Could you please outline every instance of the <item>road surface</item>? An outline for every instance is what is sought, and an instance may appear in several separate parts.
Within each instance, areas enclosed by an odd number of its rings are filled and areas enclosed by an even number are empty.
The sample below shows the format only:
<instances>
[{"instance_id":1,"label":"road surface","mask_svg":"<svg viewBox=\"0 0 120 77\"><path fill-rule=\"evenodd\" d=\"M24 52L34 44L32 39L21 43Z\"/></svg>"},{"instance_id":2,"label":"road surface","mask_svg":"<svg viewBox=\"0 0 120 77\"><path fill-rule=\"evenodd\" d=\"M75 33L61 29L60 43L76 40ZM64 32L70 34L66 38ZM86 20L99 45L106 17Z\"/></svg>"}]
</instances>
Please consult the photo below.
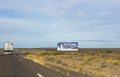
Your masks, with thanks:
<instances>
[{"instance_id":1,"label":"road surface","mask_svg":"<svg viewBox=\"0 0 120 77\"><path fill-rule=\"evenodd\" d=\"M33 62L22 57L18 55L4 55L0 56L0 77L67 77L65 76L64 76L61 74L45 67L36 63Z\"/></svg>"}]
</instances>

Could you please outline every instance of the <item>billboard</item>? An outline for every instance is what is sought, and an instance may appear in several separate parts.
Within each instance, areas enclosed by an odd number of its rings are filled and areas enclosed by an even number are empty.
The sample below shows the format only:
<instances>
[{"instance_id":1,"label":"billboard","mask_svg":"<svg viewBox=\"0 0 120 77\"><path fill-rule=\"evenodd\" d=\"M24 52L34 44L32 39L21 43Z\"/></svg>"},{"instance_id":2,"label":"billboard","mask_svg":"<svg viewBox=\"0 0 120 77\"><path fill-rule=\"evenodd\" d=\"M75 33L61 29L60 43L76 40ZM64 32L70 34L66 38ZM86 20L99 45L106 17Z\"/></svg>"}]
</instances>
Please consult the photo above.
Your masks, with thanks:
<instances>
[{"instance_id":1,"label":"billboard","mask_svg":"<svg viewBox=\"0 0 120 77\"><path fill-rule=\"evenodd\" d=\"M57 50L60 51L78 51L78 42L59 42L57 45Z\"/></svg>"}]
</instances>

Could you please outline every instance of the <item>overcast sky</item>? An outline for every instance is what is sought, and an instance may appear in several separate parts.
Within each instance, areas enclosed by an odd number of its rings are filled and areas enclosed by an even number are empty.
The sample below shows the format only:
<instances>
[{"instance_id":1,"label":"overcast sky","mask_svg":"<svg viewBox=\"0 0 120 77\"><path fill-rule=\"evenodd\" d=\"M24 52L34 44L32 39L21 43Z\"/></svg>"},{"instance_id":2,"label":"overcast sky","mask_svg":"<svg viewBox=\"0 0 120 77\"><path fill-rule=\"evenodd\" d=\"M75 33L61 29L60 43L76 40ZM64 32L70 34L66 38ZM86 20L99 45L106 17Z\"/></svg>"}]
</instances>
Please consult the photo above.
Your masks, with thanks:
<instances>
[{"instance_id":1,"label":"overcast sky","mask_svg":"<svg viewBox=\"0 0 120 77\"><path fill-rule=\"evenodd\" d=\"M56 47L56 43L63 41L67 41L70 42L75 41L79 43L79 47L84 48L110 48L108 47L116 48L120 47L120 0L0 0L0 47L3 47L3 43L6 41L14 42L14 47Z\"/></svg>"}]
</instances>

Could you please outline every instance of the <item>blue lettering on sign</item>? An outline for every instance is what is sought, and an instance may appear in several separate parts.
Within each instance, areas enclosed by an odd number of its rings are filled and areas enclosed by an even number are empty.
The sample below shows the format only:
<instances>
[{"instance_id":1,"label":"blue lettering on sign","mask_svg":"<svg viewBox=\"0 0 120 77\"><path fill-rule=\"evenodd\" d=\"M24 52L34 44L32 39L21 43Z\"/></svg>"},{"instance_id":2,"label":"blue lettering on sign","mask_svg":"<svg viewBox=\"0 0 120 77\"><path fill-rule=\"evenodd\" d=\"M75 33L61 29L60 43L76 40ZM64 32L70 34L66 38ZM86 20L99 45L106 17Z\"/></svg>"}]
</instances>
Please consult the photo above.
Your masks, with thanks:
<instances>
[{"instance_id":1,"label":"blue lettering on sign","mask_svg":"<svg viewBox=\"0 0 120 77\"><path fill-rule=\"evenodd\" d=\"M58 49L59 48L66 49L77 49L78 47L78 43L76 42L61 42L57 44Z\"/></svg>"}]
</instances>

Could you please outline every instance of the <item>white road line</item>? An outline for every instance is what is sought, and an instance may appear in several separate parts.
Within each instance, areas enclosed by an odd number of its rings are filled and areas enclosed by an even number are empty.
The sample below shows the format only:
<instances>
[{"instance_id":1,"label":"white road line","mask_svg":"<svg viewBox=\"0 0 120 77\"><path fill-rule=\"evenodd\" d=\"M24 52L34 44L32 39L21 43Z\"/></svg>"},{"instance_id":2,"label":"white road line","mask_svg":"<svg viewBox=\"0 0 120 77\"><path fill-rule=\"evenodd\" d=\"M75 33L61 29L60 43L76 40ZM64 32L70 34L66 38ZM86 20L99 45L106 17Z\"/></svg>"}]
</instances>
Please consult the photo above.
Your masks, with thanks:
<instances>
[{"instance_id":1,"label":"white road line","mask_svg":"<svg viewBox=\"0 0 120 77\"><path fill-rule=\"evenodd\" d=\"M40 77L45 77L39 73L37 73L37 76Z\"/></svg>"}]
</instances>

